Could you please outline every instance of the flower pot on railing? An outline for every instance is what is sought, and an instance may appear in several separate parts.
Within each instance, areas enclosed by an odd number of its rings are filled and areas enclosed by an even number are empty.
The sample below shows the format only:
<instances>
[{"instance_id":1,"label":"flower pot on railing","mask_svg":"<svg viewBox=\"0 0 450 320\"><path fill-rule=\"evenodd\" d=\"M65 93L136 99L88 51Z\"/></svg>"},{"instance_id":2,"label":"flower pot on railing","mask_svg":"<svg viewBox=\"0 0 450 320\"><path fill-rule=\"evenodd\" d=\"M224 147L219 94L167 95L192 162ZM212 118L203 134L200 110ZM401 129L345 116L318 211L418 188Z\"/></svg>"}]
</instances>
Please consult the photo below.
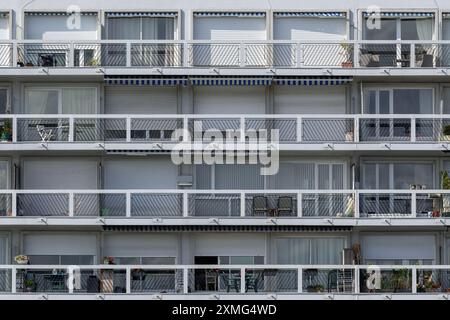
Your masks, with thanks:
<instances>
[{"instance_id":1,"label":"flower pot on railing","mask_svg":"<svg viewBox=\"0 0 450 320\"><path fill-rule=\"evenodd\" d=\"M14 262L15 260L16 264L21 265L27 265L29 263L29 259L28 256L24 255L18 255L14 257Z\"/></svg>"},{"instance_id":2,"label":"flower pot on railing","mask_svg":"<svg viewBox=\"0 0 450 320\"><path fill-rule=\"evenodd\" d=\"M346 132L345 135L345 141L349 142L353 142L354 140L354 134L351 130L351 132Z\"/></svg>"},{"instance_id":3,"label":"flower pot on railing","mask_svg":"<svg viewBox=\"0 0 450 320\"><path fill-rule=\"evenodd\" d=\"M345 61L341 63L342 68L352 68L353 66L353 62L351 61Z\"/></svg>"},{"instance_id":4,"label":"flower pot on railing","mask_svg":"<svg viewBox=\"0 0 450 320\"><path fill-rule=\"evenodd\" d=\"M440 141L450 141L450 125L445 125L442 129L442 133L440 137Z\"/></svg>"}]
</instances>

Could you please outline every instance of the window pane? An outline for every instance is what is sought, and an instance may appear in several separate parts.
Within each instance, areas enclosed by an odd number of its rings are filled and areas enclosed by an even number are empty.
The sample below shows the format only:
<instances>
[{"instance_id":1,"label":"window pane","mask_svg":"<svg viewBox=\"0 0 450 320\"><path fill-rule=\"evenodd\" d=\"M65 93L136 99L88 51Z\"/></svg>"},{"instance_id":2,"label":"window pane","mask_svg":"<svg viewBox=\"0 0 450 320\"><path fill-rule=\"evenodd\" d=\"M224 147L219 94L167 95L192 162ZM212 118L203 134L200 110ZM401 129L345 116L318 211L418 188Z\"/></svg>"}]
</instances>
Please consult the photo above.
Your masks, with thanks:
<instances>
[{"instance_id":1,"label":"window pane","mask_svg":"<svg viewBox=\"0 0 450 320\"><path fill-rule=\"evenodd\" d=\"M115 264L120 265L139 265L140 263L140 258L138 257L113 257L114 261Z\"/></svg>"},{"instance_id":2,"label":"window pane","mask_svg":"<svg viewBox=\"0 0 450 320\"><path fill-rule=\"evenodd\" d=\"M252 256L231 256L230 259L230 264L235 265L244 264L254 264L254 257Z\"/></svg>"},{"instance_id":3,"label":"window pane","mask_svg":"<svg viewBox=\"0 0 450 320\"><path fill-rule=\"evenodd\" d=\"M29 263L33 265L60 265L59 256L55 255L30 255L28 256L29 260Z\"/></svg>"},{"instance_id":4,"label":"window pane","mask_svg":"<svg viewBox=\"0 0 450 320\"><path fill-rule=\"evenodd\" d=\"M6 264L7 252L7 237L5 236L0 236L0 265L5 264Z\"/></svg>"},{"instance_id":5,"label":"window pane","mask_svg":"<svg viewBox=\"0 0 450 320\"><path fill-rule=\"evenodd\" d=\"M142 34L143 40L174 40L174 18L142 18Z\"/></svg>"},{"instance_id":6,"label":"window pane","mask_svg":"<svg viewBox=\"0 0 450 320\"><path fill-rule=\"evenodd\" d=\"M379 113L382 114L389 114L390 112L390 91L382 90L381 92L380 90L379 105Z\"/></svg>"},{"instance_id":7,"label":"window pane","mask_svg":"<svg viewBox=\"0 0 450 320\"><path fill-rule=\"evenodd\" d=\"M363 188L366 189L375 189L377 188L376 181L376 165L374 164L364 164L363 167L363 177L364 181Z\"/></svg>"},{"instance_id":8,"label":"window pane","mask_svg":"<svg viewBox=\"0 0 450 320\"><path fill-rule=\"evenodd\" d=\"M364 99L365 112L369 114L375 114L376 112L376 97L377 91L371 90L365 92Z\"/></svg>"},{"instance_id":9,"label":"window pane","mask_svg":"<svg viewBox=\"0 0 450 320\"><path fill-rule=\"evenodd\" d=\"M315 184L315 167L313 163L287 163L285 162L280 164L279 170L277 174L267 177L268 181L268 189L313 189Z\"/></svg>"},{"instance_id":10,"label":"window pane","mask_svg":"<svg viewBox=\"0 0 450 320\"><path fill-rule=\"evenodd\" d=\"M396 32L396 20L394 19L381 19L381 28L379 29L370 29L370 24L366 23L364 23L364 39L367 40L395 40L397 39Z\"/></svg>"},{"instance_id":11,"label":"window pane","mask_svg":"<svg viewBox=\"0 0 450 320\"><path fill-rule=\"evenodd\" d=\"M330 165L326 164L319 164L318 167L318 188L321 189L330 189L330 178L329 169Z\"/></svg>"},{"instance_id":12,"label":"window pane","mask_svg":"<svg viewBox=\"0 0 450 320\"><path fill-rule=\"evenodd\" d=\"M429 114L433 113L432 102L432 89L394 89L394 114Z\"/></svg>"},{"instance_id":13,"label":"window pane","mask_svg":"<svg viewBox=\"0 0 450 320\"><path fill-rule=\"evenodd\" d=\"M390 165L386 163L380 163L378 166L379 184L378 188L381 189L391 189L390 182Z\"/></svg>"},{"instance_id":14,"label":"window pane","mask_svg":"<svg viewBox=\"0 0 450 320\"><path fill-rule=\"evenodd\" d=\"M5 89L0 89L0 114L2 114L6 113L7 103L7 90Z\"/></svg>"},{"instance_id":15,"label":"window pane","mask_svg":"<svg viewBox=\"0 0 450 320\"><path fill-rule=\"evenodd\" d=\"M8 189L8 162L6 161L0 161L0 189Z\"/></svg>"},{"instance_id":16,"label":"window pane","mask_svg":"<svg viewBox=\"0 0 450 320\"><path fill-rule=\"evenodd\" d=\"M344 168L343 164L333 164L332 167L332 189L343 189L344 187L344 178L343 174Z\"/></svg>"},{"instance_id":17,"label":"window pane","mask_svg":"<svg viewBox=\"0 0 450 320\"><path fill-rule=\"evenodd\" d=\"M401 19L401 40L432 40L433 28L433 19Z\"/></svg>"},{"instance_id":18,"label":"window pane","mask_svg":"<svg viewBox=\"0 0 450 320\"><path fill-rule=\"evenodd\" d=\"M94 258L93 256L85 255L62 255L61 258L61 264L64 265L92 265L94 261L93 262Z\"/></svg>"},{"instance_id":19,"label":"window pane","mask_svg":"<svg viewBox=\"0 0 450 320\"><path fill-rule=\"evenodd\" d=\"M142 264L149 265L171 265L175 264L175 257L143 257L142 260Z\"/></svg>"},{"instance_id":20,"label":"window pane","mask_svg":"<svg viewBox=\"0 0 450 320\"><path fill-rule=\"evenodd\" d=\"M109 18L107 23L108 33L108 39L117 40L141 40L140 27L140 18Z\"/></svg>"},{"instance_id":21,"label":"window pane","mask_svg":"<svg viewBox=\"0 0 450 320\"><path fill-rule=\"evenodd\" d=\"M243 165L235 164L237 165L215 165L215 181L216 189L263 189L264 183L264 176L260 174L260 165L241 164Z\"/></svg>"},{"instance_id":22,"label":"window pane","mask_svg":"<svg viewBox=\"0 0 450 320\"><path fill-rule=\"evenodd\" d=\"M96 113L96 88L64 88L62 91L62 113L67 114L91 114Z\"/></svg>"},{"instance_id":23,"label":"window pane","mask_svg":"<svg viewBox=\"0 0 450 320\"><path fill-rule=\"evenodd\" d=\"M443 108L442 112L445 114L450 114L450 87L445 87L443 90Z\"/></svg>"},{"instance_id":24,"label":"window pane","mask_svg":"<svg viewBox=\"0 0 450 320\"><path fill-rule=\"evenodd\" d=\"M310 264L310 240L306 238L281 238L277 240L277 263L282 264Z\"/></svg>"},{"instance_id":25,"label":"window pane","mask_svg":"<svg viewBox=\"0 0 450 320\"><path fill-rule=\"evenodd\" d=\"M56 90L37 89L33 89L27 88L25 91L25 113L30 114L58 114L58 106L59 92Z\"/></svg>"},{"instance_id":26,"label":"window pane","mask_svg":"<svg viewBox=\"0 0 450 320\"><path fill-rule=\"evenodd\" d=\"M311 240L311 258L312 256L311 264L342 264L342 252L344 248L344 238L315 238Z\"/></svg>"},{"instance_id":27,"label":"window pane","mask_svg":"<svg viewBox=\"0 0 450 320\"><path fill-rule=\"evenodd\" d=\"M425 187L427 189L433 189L433 182L434 170L432 164L424 164L402 163L395 163L394 166L394 187L397 189L409 189L411 185L416 185Z\"/></svg>"}]
</instances>

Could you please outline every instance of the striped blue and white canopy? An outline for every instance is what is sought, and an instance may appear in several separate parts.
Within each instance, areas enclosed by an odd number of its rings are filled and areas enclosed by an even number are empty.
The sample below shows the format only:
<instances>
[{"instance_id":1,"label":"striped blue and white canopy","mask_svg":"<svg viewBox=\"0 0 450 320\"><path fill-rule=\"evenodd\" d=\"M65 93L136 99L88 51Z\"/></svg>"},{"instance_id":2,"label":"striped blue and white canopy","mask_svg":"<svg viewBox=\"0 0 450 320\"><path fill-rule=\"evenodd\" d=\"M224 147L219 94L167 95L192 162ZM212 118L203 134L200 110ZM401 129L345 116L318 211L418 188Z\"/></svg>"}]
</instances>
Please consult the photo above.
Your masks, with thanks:
<instances>
[{"instance_id":1,"label":"striped blue and white canopy","mask_svg":"<svg viewBox=\"0 0 450 320\"><path fill-rule=\"evenodd\" d=\"M178 77L174 78L164 77L157 77L147 76L149 77L141 76L105 76L104 79L106 85L113 85L136 86L168 86L187 85L187 78Z\"/></svg>"},{"instance_id":2,"label":"striped blue and white canopy","mask_svg":"<svg viewBox=\"0 0 450 320\"><path fill-rule=\"evenodd\" d=\"M273 82L277 85L288 86L330 86L343 85L348 83L352 81L352 77L288 77L284 78L275 78Z\"/></svg>"},{"instance_id":3,"label":"striped blue and white canopy","mask_svg":"<svg viewBox=\"0 0 450 320\"><path fill-rule=\"evenodd\" d=\"M197 86L269 86L272 82L272 77L197 77L195 78L190 78L191 84Z\"/></svg>"},{"instance_id":4,"label":"striped blue and white canopy","mask_svg":"<svg viewBox=\"0 0 450 320\"><path fill-rule=\"evenodd\" d=\"M175 17L179 14L176 12L108 12L107 11L106 16L110 18L125 17Z\"/></svg>"},{"instance_id":5,"label":"striped blue and white canopy","mask_svg":"<svg viewBox=\"0 0 450 320\"><path fill-rule=\"evenodd\" d=\"M194 12L194 16L197 17L265 17L266 13L264 12Z\"/></svg>"},{"instance_id":6,"label":"striped blue and white canopy","mask_svg":"<svg viewBox=\"0 0 450 320\"><path fill-rule=\"evenodd\" d=\"M28 16L62 16L71 15L75 12L57 11L52 12L38 11L33 11L29 12L25 12L25 15ZM96 16L98 13L98 12L91 11L93 12L80 12L80 15Z\"/></svg>"},{"instance_id":7,"label":"striped blue and white canopy","mask_svg":"<svg viewBox=\"0 0 450 320\"><path fill-rule=\"evenodd\" d=\"M432 12L381 12L379 13L381 17L397 17L416 18L425 18L434 17L434 13ZM362 14L366 17L377 14L378 13L372 12L365 12Z\"/></svg>"},{"instance_id":8,"label":"striped blue and white canopy","mask_svg":"<svg viewBox=\"0 0 450 320\"><path fill-rule=\"evenodd\" d=\"M311 17L330 18L345 18L347 13L343 12L277 12L273 15L276 17Z\"/></svg>"}]
</instances>

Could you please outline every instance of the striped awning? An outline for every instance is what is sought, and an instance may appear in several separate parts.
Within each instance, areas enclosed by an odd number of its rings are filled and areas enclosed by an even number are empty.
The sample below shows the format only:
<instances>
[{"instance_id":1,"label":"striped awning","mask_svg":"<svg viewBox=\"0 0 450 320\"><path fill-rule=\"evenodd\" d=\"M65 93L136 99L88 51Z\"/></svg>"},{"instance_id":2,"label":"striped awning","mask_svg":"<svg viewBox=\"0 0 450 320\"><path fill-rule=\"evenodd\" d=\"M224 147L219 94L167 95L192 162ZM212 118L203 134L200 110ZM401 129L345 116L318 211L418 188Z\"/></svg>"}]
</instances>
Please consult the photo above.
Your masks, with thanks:
<instances>
[{"instance_id":1,"label":"striped awning","mask_svg":"<svg viewBox=\"0 0 450 320\"><path fill-rule=\"evenodd\" d=\"M175 17L179 14L176 12L107 12L106 15L108 17L112 17L110 18L117 17Z\"/></svg>"},{"instance_id":2,"label":"striped awning","mask_svg":"<svg viewBox=\"0 0 450 320\"><path fill-rule=\"evenodd\" d=\"M194 15L196 17L265 17L265 12L195 12Z\"/></svg>"},{"instance_id":3,"label":"striped awning","mask_svg":"<svg viewBox=\"0 0 450 320\"><path fill-rule=\"evenodd\" d=\"M276 78L273 80L276 85L299 86L328 86L343 85L348 83L352 81L352 77L285 77L281 78Z\"/></svg>"},{"instance_id":4,"label":"striped awning","mask_svg":"<svg viewBox=\"0 0 450 320\"><path fill-rule=\"evenodd\" d=\"M25 15L30 16L62 16L71 15L75 13L73 12L59 11L51 12L39 11L41 12L36 12L32 11L34 12L25 12ZM98 14L97 12L81 12L78 14L83 15L94 16Z\"/></svg>"},{"instance_id":5,"label":"striped awning","mask_svg":"<svg viewBox=\"0 0 450 320\"><path fill-rule=\"evenodd\" d=\"M434 17L434 13L430 12L379 12L380 16L383 17L397 17L416 18L423 18ZM365 12L363 13L365 17L368 17L372 15L378 14L379 13L372 12Z\"/></svg>"},{"instance_id":6,"label":"striped awning","mask_svg":"<svg viewBox=\"0 0 450 320\"><path fill-rule=\"evenodd\" d=\"M273 15L276 17L319 17L324 18L322 17L335 18L345 18L347 13L343 12L277 12Z\"/></svg>"},{"instance_id":7,"label":"striped awning","mask_svg":"<svg viewBox=\"0 0 450 320\"><path fill-rule=\"evenodd\" d=\"M191 84L197 86L269 86L272 82L272 77L195 77L190 79Z\"/></svg>"},{"instance_id":8,"label":"striped awning","mask_svg":"<svg viewBox=\"0 0 450 320\"><path fill-rule=\"evenodd\" d=\"M172 78L167 77L137 76L104 76L105 84L110 85L123 85L146 86L170 86L183 85L187 85L187 78L180 77Z\"/></svg>"},{"instance_id":9,"label":"striped awning","mask_svg":"<svg viewBox=\"0 0 450 320\"><path fill-rule=\"evenodd\" d=\"M212 232L347 232L352 231L352 227L348 226L284 226L280 225L266 226L250 225L220 226L216 225L212 226L206 225L157 225L121 225L111 226L103 226L103 231L118 232L172 232L189 231Z\"/></svg>"}]
</instances>

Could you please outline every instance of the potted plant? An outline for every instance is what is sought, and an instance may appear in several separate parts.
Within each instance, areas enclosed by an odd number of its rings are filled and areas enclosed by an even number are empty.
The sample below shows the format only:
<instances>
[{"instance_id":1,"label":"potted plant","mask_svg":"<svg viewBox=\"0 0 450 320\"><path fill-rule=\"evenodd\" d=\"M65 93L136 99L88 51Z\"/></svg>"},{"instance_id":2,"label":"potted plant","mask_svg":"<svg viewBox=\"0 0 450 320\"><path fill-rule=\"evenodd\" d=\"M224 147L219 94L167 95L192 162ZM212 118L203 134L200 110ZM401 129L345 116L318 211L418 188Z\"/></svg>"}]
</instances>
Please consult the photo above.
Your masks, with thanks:
<instances>
[{"instance_id":1,"label":"potted plant","mask_svg":"<svg viewBox=\"0 0 450 320\"><path fill-rule=\"evenodd\" d=\"M36 287L36 285L35 281L31 279L28 279L24 281L24 285L25 289L27 292L31 292L35 291Z\"/></svg>"},{"instance_id":2,"label":"potted plant","mask_svg":"<svg viewBox=\"0 0 450 320\"><path fill-rule=\"evenodd\" d=\"M1 130L0 139L1 142L11 142L12 140L12 134L11 121L8 119L4 121L3 126Z\"/></svg>"},{"instance_id":3,"label":"potted plant","mask_svg":"<svg viewBox=\"0 0 450 320\"><path fill-rule=\"evenodd\" d=\"M103 293L112 293L114 288L114 270L110 269L102 269L100 272L100 291ZM114 258L109 256L105 256L103 259L103 264L112 265L114 265Z\"/></svg>"},{"instance_id":4,"label":"potted plant","mask_svg":"<svg viewBox=\"0 0 450 320\"><path fill-rule=\"evenodd\" d=\"M442 194L442 216L445 217L450 217L450 194L444 194L446 193ZM442 171L441 174L441 188L445 190L449 190L450 188L450 178L447 171Z\"/></svg>"},{"instance_id":5,"label":"potted plant","mask_svg":"<svg viewBox=\"0 0 450 320\"><path fill-rule=\"evenodd\" d=\"M29 263L29 259L28 256L24 255L18 255L14 257L14 261L18 264L21 265L25 265Z\"/></svg>"},{"instance_id":6,"label":"potted plant","mask_svg":"<svg viewBox=\"0 0 450 320\"><path fill-rule=\"evenodd\" d=\"M440 138L441 141L450 141L450 125L447 125L443 126L442 130L442 134Z\"/></svg>"},{"instance_id":7,"label":"potted plant","mask_svg":"<svg viewBox=\"0 0 450 320\"><path fill-rule=\"evenodd\" d=\"M342 67L345 68L353 68L352 55L353 50L352 49L352 45L347 43L341 43L341 49L342 47L341 55L343 56L344 60L341 64Z\"/></svg>"},{"instance_id":8,"label":"potted plant","mask_svg":"<svg viewBox=\"0 0 450 320\"><path fill-rule=\"evenodd\" d=\"M87 64L87 66L96 67L100 66L100 60L97 58L92 58L92 60L91 58Z\"/></svg>"}]
</instances>

